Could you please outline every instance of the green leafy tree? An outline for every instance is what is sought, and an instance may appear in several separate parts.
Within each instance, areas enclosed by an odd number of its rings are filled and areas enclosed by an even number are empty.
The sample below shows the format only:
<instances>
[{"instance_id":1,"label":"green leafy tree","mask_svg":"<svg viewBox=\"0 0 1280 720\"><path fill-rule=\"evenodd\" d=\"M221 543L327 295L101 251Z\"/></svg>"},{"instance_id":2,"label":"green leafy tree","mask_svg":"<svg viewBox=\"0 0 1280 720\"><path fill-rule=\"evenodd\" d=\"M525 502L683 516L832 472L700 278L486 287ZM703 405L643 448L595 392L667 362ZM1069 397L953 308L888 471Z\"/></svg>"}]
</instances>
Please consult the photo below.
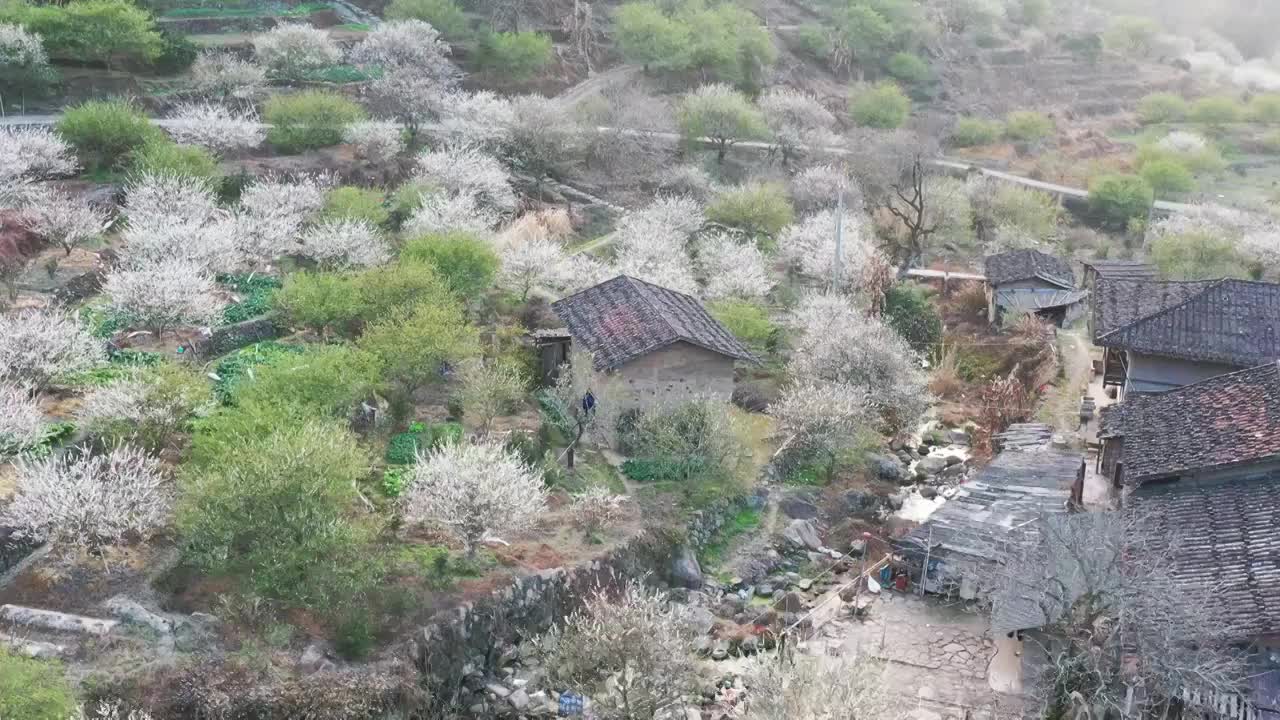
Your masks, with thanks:
<instances>
[{"instance_id":1,"label":"green leafy tree","mask_svg":"<svg viewBox=\"0 0 1280 720\"><path fill-rule=\"evenodd\" d=\"M293 153L335 145L342 142L345 128L350 124L366 117L362 108L350 100L336 93L325 91L307 91L295 94L271 96L265 105L264 120L271 125L267 137L268 141L282 152Z\"/></svg>"},{"instance_id":2,"label":"green leafy tree","mask_svg":"<svg viewBox=\"0 0 1280 720\"><path fill-rule=\"evenodd\" d=\"M351 278L334 273L299 272L291 274L286 278L282 287L273 297L274 306L282 312L290 325L310 329L323 337L332 332L343 332L359 314L360 304L360 293L357 285Z\"/></svg>"},{"instance_id":3,"label":"green leafy tree","mask_svg":"<svg viewBox=\"0 0 1280 720\"><path fill-rule=\"evenodd\" d=\"M911 101L900 87L890 82L882 82L854 94L850 101L850 114L855 123L861 126L884 129L894 129L900 127L905 123L911 112Z\"/></svg>"},{"instance_id":4,"label":"green leafy tree","mask_svg":"<svg viewBox=\"0 0 1280 720\"><path fill-rule=\"evenodd\" d=\"M921 85L928 82L932 77L932 73L927 63L917 55L906 52L897 52L889 59L886 65L886 69L890 76L903 83L910 85Z\"/></svg>"},{"instance_id":5,"label":"green leafy tree","mask_svg":"<svg viewBox=\"0 0 1280 720\"><path fill-rule=\"evenodd\" d=\"M1101 38L1107 50L1126 55L1137 56L1144 56L1150 51L1152 43L1160 31L1159 25L1151 18L1132 16L1117 16Z\"/></svg>"},{"instance_id":6,"label":"green leafy tree","mask_svg":"<svg viewBox=\"0 0 1280 720\"><path fill-rule=\"evenodd\" d=\"M386 225L390 216L390 211L385 204L384 193L378 189L352 186L341 186L328 191L321 214L325 219L341 219L362 220L376 226Z\"/></svg>"},{"instance_id":7,"label":"green leafy tree","mask_svg":"<svg viewBox=\"0 0 1280 720\"><path fill-rule=\"evenodd\" d=\"M749 90L757 90L762 86L765 71L776 62L777 52L768 33L755 15L734 3L724 3L710 7L704 7L691 2L675 18L689 27L692 40L690 67L698 71L704 81L715 81L733 84Z\"/></svg>"},{"instance_id":8,"label":"green leafy tree","mask_svg":"<svg viewBox=\"0 0 1280 720\"><path fill-rule=\"evenodd\" d=\"M4 12L0 12L0 97L0 101L16 96L23 100L28 94L34 97L43 96L57 79L57 75L50 65L47 53L39 35L29 32L21 25L3 23Z\"/></svg>"},{"instance_id":9,"label":"green leafy tree","mask_svg":"<svg viewBox=\"0 0 1280 720\"><path fill-rule=\"evenodd\" d=\"M785 187L778 183L760 182L752 182L722 191L707 208L706 215L709 220L742 230L762 244L769 245L780 232L794 221L794 209Z\"/></svg>"},{"instance_id":10,"label":"green leafy tree","mask_svg":"<svg viewBox=\"0 0 1280 720\"><path fill-rule=\"evenodd\" d=\"M834 19L839 43L848 54L850 62L862 66L869 65L885 55L893 45L895 40L895 31L889 20L876 9L865 3L853 3L838 13Z\"/></svg>"},{"instance_id":11,"label":"green leafy tree","mask_svg":"<svg viewBox=\"0 0 1280 720\"><path fill-rule=\"evenodd\" d=\"M392 0L386 11L386 17L391 20L417 19L427 22L449 40L466 40L471 34L470 25L461 7L452 0Z\"/></svg>"},{"instance_id":12,"label":"green leafy tree","mask_svg":"<svg viewBox=\"0 0 1280 720\"><path fill-rule=\"evenodd\" d=\"M1264 93L1255 96L1250 100L1247 109L1247 115L1250 120L1257 123L1272 124L1280 123L1280 93Z\"/></svg>"},{"instance_id":13,"label":"green leafy tree","mask_svg":"<svg viewBox=\"0 0 1280 720\"><path fill-rule=\"evenodd\" d=\"M689 26L681 21L668 17L655 2L633 2L622 5L615 13L614 32L619 49L628 62L644 65L646 73L651 68L674 71L682 70L689 66L692 47L692 39Z\"/></svg>"},{"instance_id":14,"label":"green leafy tree","mask_svg":"<svg viewBox=\"0 0 1280 720\"><path fill-rule=\"evenodd\" d=\"M1125 230L1133 219L1143 220L1147 217L1153 202L1153 191L1150 185L1141 177L1130 175L1103 175L1090 182L1088 199L1090 210L1095 220L1104 226L1116 230Z\"/></svg>"},{"instance_id":15,"label":"green leafy tree","mask_svg":"<svg viewBox=\"0 0 1280 720\"><path fill-rule=\"evenodd\" d=\"M919 285L906 283L896 285L889 289L885 296L884 321L908 342L915 351L926 356L932 353L941 341L943 327L941 315L930 298L930 289Z\"/></svg>"},{"instance_id":16,"label":"green leafy tree","mask_svg":"<svg viewBox=\"0 0 1280 720\"><path fill-rule=\"evenodd\" d=\"M32 659L11 652L7 647L0 645L0 717L28 720L66 720L74 715L76 699L70 685L63 675L63 666L60 662Z\"/></svg>"},{"instance_id":17,"label":"green leafy tree","mask_svg":"<svg viewBox=\"0 0 1280 720\"><path fill-rule=\"evenodd\" d=\"M1170 193L1185 193L1194 190L1195 182L1192 173L1183 162L1170 158L1160 158L1144 164L1140 171L1141 177L1150 185L1154 192L1161 194Z\"/></svg>"},{"instance_id":18,"label":"green leafy tree","mask_svg":"<svg viewBox=\"0 0 1280 720\"><path fill-rule=\"evenodd\" d=\"M150 63L158 59L164 51L165 43L149 12L126 0L77 0L61 6L53 5L29 6L16 3L0 14L9 17L41 36L50 55L56 59L80 62L101 62L110 70L113 64L122 60L133 62Z\"/></svg>"},{"instance_id":19,"label":"green leafy tree","mask_svg":"<svg viewBox=\"0 0 1280 720\"><path fill-rule=\"evenodd\" d=\"M481 40L478 61L479 66L493 73L512 80L526 80L538 74L550 63L552 54L552 41L547 35L533 32L501 32L488 34Z\"/></svg>"},{"instance_id":20,"label":"green leafy tree","mask_svg":"<svg viewBox=\"0 0 1280 720\"><path fill-rule=\"evenodd\" d=\"M149 143L163 141L166 137L138 108L124 101L95 101L88 101L65 112L56 127L58 133L76 149L77 156L86 169L91 171L111 168L127 161L133 153Z\"/></svg>"},{"instance_id":21,"label":"green leafy tree","mask_svg":"<svg viewBox=\"0 0 1280 720\"><path fill-rule=\"evenodd\" d=\"M1225 277L1246 278L1250 277L1248 262L1239 255L1232 240L1209 232L1189 232L1160 236L1150 243L1150 255L1164 278L1175 280L1217 279Z\"/></svg>"},{"instance_id":22,"label":"green leafy tree","mask_svg":"<svg viewBox=\"0 0 1280 720\"><path fill-rule=\"evenodd\" d=\"M259 404L267 406L294 405L305 409L308 413L345 417L363 400L368 398L380 384L380 367L376 358L348 345L313 346L302 352L281 354L255 369L251 380L237 384L231 398L233 404Z\"/></svg>"},{"instance_id":23,"label":"green leafy tree","mask_svg":"<svg viewBox=\"0 0 1280 720\"><path fill-rule=\"evenodd\" d=\"M682 97L678 111L678 121L686 140L693 144L705 138L711 142L716 149L718 162L723 163L728 148L737 141L768 138L768 128L762 113L742 94L723 84L702 86Z\"/></svg>"},{"instance_id":24,"label":"green leafy tree","mask_svg":"<svg viewBox=\"0 0 1280 720\"><path fill-rule=\"evenodd\" d=\"M1160 92L1144 96L1139 102L1137 110L1139 117L1144 124L1179 122L1186 118L1188 111L1188 103L1179 95L1167 92Z\"/></svg>"},{"instance_id":25,"label":"green leafy tree","mask_svg":"<svg viewBox=\"0 0 1280 720\"><path fill-rule=\"evenodd\" d=\"M441 379L444 366L478 355L479 348L477 330L466 322L461 306L452 296L445 294L392 313L368 326L358 342L359 347L378 358L387 377L398 383L406 396L411 396L418 389Z\"/></svg>"},{"instance_id":26,"label":"green leafy tree","mask_svg":"<svg viewBox=\"0 0 1280 720\"><path fill-rule=\"evenodd\" d=\"M204 148L187 145L179 145L164 137L149 141L133 154L132 169L137 173L181 175L212 180L220 176L220 170L217 160Z\"/></svg>"},{"instance_id":27,"label":"green leafy tree","mask_svg":"<svg viewBox=\"0 0 1280 720\"><path fill-rule=\"evenodd\" d=\"M478 296L492 286L499 266L499 260L490 243L472 234L464 232L451 232L428 235L410 240L406 243L401 253L402 258L425 263L433 267L455 296L464 301Z\"/></svg>"},{"instance_id":28,"label":"green leafy tree","mask_svg":"<svg viewBox=\"0 0 1280 720\"><path fill-rule=\"evenodd\" d=\"M369 584L369 575L377 564L369 562L367 532L351 518L357 494L356 483L368 474L371 461L342 421L286 422L262 432L248 432L249 426L224 439L221 452L204 464L186 466L180 480L177 520L185 561L205 572L229 577L241 584L241 590L264 598L323 609L360 594Z\"/></svg>"},{"instance_id":29,"label":"green leafy tree","mask_svg":"<svg viewBox=\"0 0 1280 720\"><path fill-rule=\"evenodd\" d=\"M779 328L771 319L766 308L758 303L746 300L734 299L715 300L708 304L709 313L754 352L761 353L769 352L777 345L779 334Z\"/></svg>"}]
</instances>

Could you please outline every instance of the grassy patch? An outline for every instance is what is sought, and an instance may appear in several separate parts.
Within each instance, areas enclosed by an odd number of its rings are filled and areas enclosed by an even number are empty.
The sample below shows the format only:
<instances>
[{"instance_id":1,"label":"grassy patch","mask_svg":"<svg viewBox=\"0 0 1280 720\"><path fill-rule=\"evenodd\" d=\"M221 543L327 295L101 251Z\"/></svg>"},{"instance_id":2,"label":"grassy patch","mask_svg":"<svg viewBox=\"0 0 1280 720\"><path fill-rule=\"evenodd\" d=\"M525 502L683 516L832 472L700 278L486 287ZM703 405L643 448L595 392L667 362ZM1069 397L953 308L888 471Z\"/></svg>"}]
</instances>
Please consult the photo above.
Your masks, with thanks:
<instances>
[{"instance_id":1,"label":"grassy patch","mask_svg":"<svg viewBox=\"0 0 1280 720\"><path fill-rule=\"evenodd\" d=\"M722 562L725 554L734 539L743 534L759 526L761 519L760 511L752 508L743 508L726 522L714 535L710 541L703 547L700 553L700 562L705 566L715 567Z\"/></svg>"}]
</instances>

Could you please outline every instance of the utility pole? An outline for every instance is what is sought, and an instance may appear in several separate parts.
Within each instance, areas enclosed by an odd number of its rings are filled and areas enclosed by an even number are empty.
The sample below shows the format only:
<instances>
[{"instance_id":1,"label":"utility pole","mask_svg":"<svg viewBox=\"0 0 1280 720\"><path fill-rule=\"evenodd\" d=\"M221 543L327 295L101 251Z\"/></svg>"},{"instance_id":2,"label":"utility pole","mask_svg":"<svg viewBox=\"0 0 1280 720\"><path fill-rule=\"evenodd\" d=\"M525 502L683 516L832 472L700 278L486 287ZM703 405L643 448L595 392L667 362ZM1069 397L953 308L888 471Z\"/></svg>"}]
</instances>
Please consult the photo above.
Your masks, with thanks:
<instances>
[{"instance_id":1,"label":"utility pole","mask_svg":"<svg viewBox=\"0 0 1280 720\"><path fill-rule=\"evenodd\" d=\"M843 232L844 190L843 181L836 188L837 197L835 217L835 249L833 261L832 290L837 290L842 286L843 262Z\"/></svg>"}]
</instances>

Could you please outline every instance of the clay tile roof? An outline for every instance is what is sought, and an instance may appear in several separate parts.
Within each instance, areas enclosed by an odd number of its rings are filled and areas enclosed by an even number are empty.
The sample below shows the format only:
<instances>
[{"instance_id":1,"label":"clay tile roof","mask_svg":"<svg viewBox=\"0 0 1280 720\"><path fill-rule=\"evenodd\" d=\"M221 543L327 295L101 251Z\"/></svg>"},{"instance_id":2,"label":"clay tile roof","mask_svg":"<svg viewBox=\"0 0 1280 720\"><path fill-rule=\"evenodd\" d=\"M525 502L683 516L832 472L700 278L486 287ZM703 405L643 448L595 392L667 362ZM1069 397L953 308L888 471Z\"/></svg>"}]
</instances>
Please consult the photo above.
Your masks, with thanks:
<instances>
[{"instance_id":1,"label":"clay tile roof","mask_svg":"<svg viewBox=\"0 0 1280 720\"><path fill-rule=\"evenodd\" d=\"M1085 266L1093 269L1100 278L1123 280L1155 280L1158 276L1158 270L1152 265L1143 261L1127 260L1091 260L1084 262Z\"/></svg>"},{"instance_id":2,"label":"clay tile roof","mask_svg":"<svg viewBox=\"0 0 1280 720\"><path fill-rule=\"evenodd\" d=\"M1122 459L1126 481L1135 484L1198 470L1229 467L1280 458L1280 365L1272 363L1219 376L1162 393L1128 395L1123 403L1103 409L1100 437L1123 437Z\"/></svg>"},{"instance_id":3,"label":"clay tile roof","mask_svg":"<svg viewBox=\"0 0 1280 720\"><path fill-rule=\"evenodd\" d=\"M997 285L1025 280L1040 279L1060 286L1069 290L1075 288L1075 279L1073 270L1068 262L1060 258L1034 250L1017 250L988 256L985 260L985 274L991 285Z\"/></svg>"},{"instance_id":4,"label":"clay tile roof","mask_svg":"<svg viewBox=\"0 0 1280 720\"><path fill-rule=\"evenodd\" d=\"M575 343L593 354L597 370L615 369L634 359L677 342L682 341L737 359L755 363L756 359L732 333L710 315L699 301L690 296L627 276L622 275L555 302L551 307L566 325Z\"/></svg>"},{"instance_id":5,"label":"clay tile roof","mask_svg":"<svg viewBox=\"0 0 1280 720\"><path fill-rule=\"evenodd\" d=\"M1154 283L1139 281L1100 281L1099 301L1095 311L1095 343L1105 346L1162 356L1248 367L1280 358L1280 284L1228 279L1203 283ZM1108 289L1115 282L1127 287Z\"/></svg>"},{"instance_id":6,"label":"clay tile roof","mask_svg":"<svg viewBox=\"0 0 1280 720\"><path fill-rule=\"evenodd\" d=\"M1221 630L1231 640L1280 633L1280 512L1280 470L1248 477L1214 482L1180 481L1150 484L1135 491L1132 501L1141 511L1148 511L1157 528L1152 537L1158 542L1173 538L1174 581L1190 590L1209 591L1215 619L1220 620Z\"/></svg>"}]
</instances>

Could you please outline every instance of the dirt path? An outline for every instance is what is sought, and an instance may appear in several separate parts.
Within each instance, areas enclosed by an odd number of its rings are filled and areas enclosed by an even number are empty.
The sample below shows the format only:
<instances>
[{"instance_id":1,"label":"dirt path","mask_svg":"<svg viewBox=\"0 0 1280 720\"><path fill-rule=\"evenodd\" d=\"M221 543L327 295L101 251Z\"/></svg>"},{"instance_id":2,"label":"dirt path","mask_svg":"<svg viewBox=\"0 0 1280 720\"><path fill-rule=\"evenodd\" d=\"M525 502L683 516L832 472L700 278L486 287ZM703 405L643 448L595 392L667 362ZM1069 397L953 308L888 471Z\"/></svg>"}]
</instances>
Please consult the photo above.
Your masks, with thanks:
<instances>
[{"instance_id":1,"label":"dirt path","mask_svg":"<svg viewBox=\"0 0 1280 720\"><path fill-rule=\"evenodd\" d=\"M1063 364L1063 378L1050 389L1042 399L1037 415L1040 421L1052 426L1056 432L1073 436L1080 432L1079 404L1092 378L1092 358L1090 345L1084 337L1085 330L1081 328L1058 331L1058 342Z\"/></svg>"},{"instance_id":2,"label":"dirt path","mask_svg":"<svg viewBox=\"0 0 1280 720\"><path fill-rule=\"evenodd\" d=\"M632 78L642 70L639 66L623 64L602 72L593 74L586 79L566 89L556 96L556 100L567 106L575 105L590 95L597 93L612 85L624 83Z\"/></svg>"}]
</instances>

